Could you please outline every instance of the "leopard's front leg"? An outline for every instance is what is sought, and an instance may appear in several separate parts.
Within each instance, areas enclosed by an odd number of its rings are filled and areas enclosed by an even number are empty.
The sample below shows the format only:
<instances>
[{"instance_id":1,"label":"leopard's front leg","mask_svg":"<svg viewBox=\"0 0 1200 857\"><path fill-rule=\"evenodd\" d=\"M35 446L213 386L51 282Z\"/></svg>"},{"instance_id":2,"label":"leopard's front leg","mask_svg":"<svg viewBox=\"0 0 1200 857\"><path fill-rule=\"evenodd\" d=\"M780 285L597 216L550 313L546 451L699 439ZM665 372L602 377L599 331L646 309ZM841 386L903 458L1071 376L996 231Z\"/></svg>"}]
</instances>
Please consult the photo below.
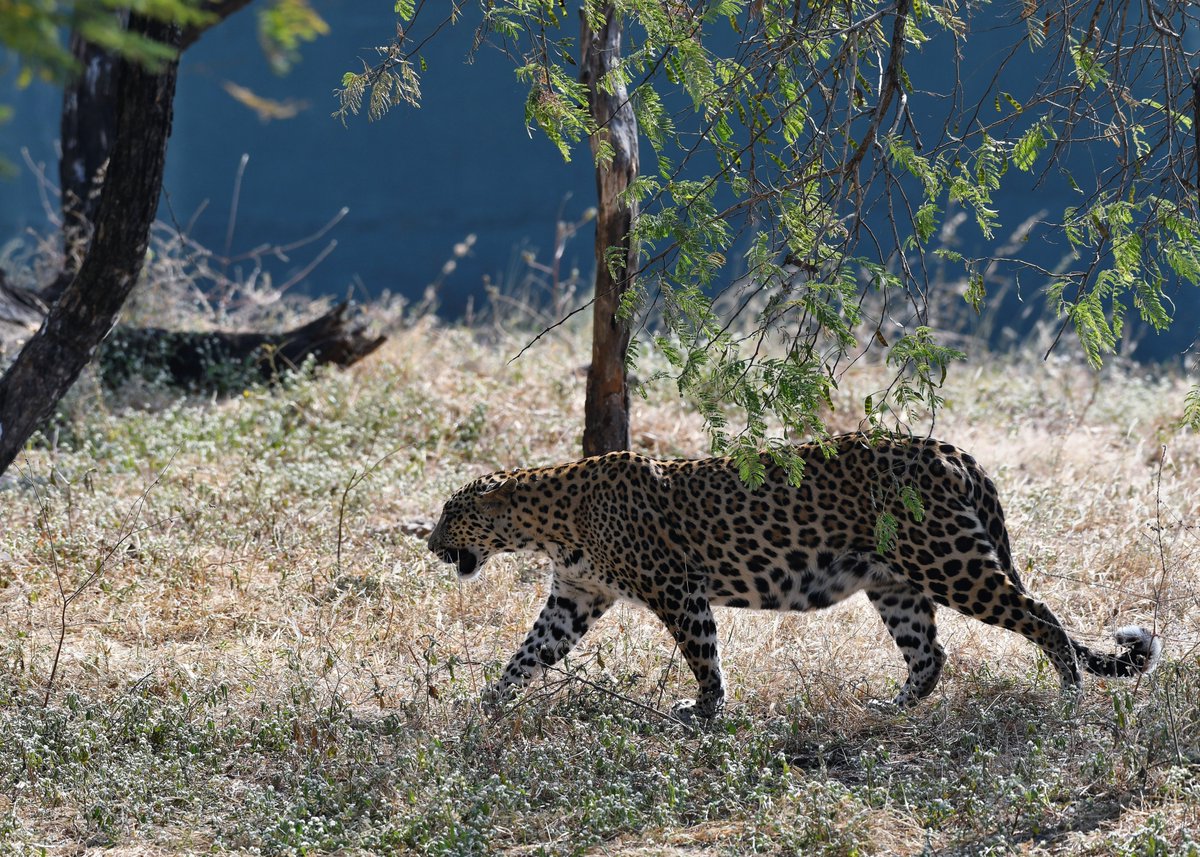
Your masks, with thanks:
<instances>
[{"instance_id":1,"label":"leopard's front leg","mask_svg":"<svg viewBox=\"0 0 1200 857\"><path fill-rule=\"evenodd\" d=\"M590 627L615 602L611 596L583 590L571 583L556 577L547 600L528 635L509 661L500 680L485 692L484 701L488 704L497 704L512 698L516 691L525 686L545 668L554 664L567 654Z\"/></svg>"}]
</instances>

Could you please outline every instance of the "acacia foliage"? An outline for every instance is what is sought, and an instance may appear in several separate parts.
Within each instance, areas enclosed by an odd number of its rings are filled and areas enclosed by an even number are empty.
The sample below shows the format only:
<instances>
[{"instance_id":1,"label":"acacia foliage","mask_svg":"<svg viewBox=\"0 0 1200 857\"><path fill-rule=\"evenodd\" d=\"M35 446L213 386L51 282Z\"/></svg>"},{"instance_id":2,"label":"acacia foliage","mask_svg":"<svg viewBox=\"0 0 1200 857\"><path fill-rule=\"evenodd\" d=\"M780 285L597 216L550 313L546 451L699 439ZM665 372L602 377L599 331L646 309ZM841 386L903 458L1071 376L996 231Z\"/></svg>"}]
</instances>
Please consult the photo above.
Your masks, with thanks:
<instances>
[{"instance_id":1,"label":"acacia foliage","mask_svg":"<svg viewBox=\"0 0 1200 857\"><path fill-rule=\"evenodd\" d=\"M250 4L253 0L157 0L135 4L122 0L0 0L0 78L11 73L21 89L37 80L61 85L82 71L79 56L72 51L68 32L113 57L125 58L155 71L172 60L210 27ZM299 59L299 46L329 32L328 26L307 0L270 0L257 5L259 42L274 72L285 74ZM147 19L177 25L183 33L178 47L161 43L126 26L131 8ZM0 124L12 120L15 110L0 102ZM13 172L13 166L0 153L0 179Z\"/></svg>"},{"instance_id":2,"label":"acacia foliage","mask_svg":"<svg viewBox=\"0 0 1200 857\"><path fill-rule=\"evenodd\" d=\"M176 24L184 30L183 43L186 47L201 31L249 4L252 0L159 0L137 3L115 0L0 0L0 44L16 62L1 69L0 73L15 71L18 84L24 87L36 79L58 82L81 70L62 34L73 30L96 47L151 67L174 58L179 50L149 38L127 27L125 16L131 8L148 19ZM307 0L271 0L258 5L258 38L274 70L284 73L298 60L298 46L328 33L329 27Z\"/></svg>"},{"instance_id":3,"label":"acacia foliage","mask_svg":"<svg viewBox=\"0 0 1200 857\"><path fill-rule=\"evenodd\" d=\"M128 28L121 12L126 11L131 4L105 0L0 0L0 43L16 60L17 83L23 87L38 78L58 82L77 71L77 62L62 36L65 30L75 30L92 43L114 53L150 66L173 59L176 49ZM140 14L149 19L175 23L183 27L204 25L215 17L200 0L156 0L156 2L138 4Z\"/></svg>"},{"instance_id":4,"label":"acacia foliage","mask_svg":"<svg viewBox=\"0 0 1200 857\"><path fill-rule=\"evenodd\" d=\"M883 349L897 373L892 384L863 403L867 425L897 427L937 410L944 373L964 354L942 342L928 323L933 266L954 272L966 302L978 312L988 299L988 272L1005 264L1044 288L1047 300L1095 367L1118 346L1131 312L1155 329L1170 326L1173 306L1166 292L1178 283L1200 284L1200 229L1196 152L1200 134L1200 59L1180 35L1200 25L1200 11L1186 0L1131 4L1097 0L1023 0L1022 4L863 0L806 3L793 0L614 0L627 25L627 52L609 85L625 84L653 155L628 193L641 204L634 237L643 249L637 280L622 309L630 316L655 312L653 343L670 361L673 377L704 413L717 452L732 452L752 468L760 449L781 450L789 435L823 436L822 413L842 369L864 350ZM575 69L577 18L562 0L485 0L473 44L490 39L514 56L517 76L529 85L525 117L569 158L579 140L595 132ZM967 212L985 245L1002 223L996 193L1009 181L1038 189L1067 188L1075 202L1047 217L1038 228L1067 247L1063 263L1050 267L1018 251L1001 259L939 245L938 236L952 214ZM343 114L370 96L371 115L419 97L421 4L396 3L401 25L379 64L344 77ZM1010 50L990 56L976 50L976 32L985 28L1008 33ZM946 68L931 67L933 40L950 45ZM579 13L596 23L606 3L584 0ZM435 30L464 12L458 2ZM745 271L731 286L729 270Z\"/></svg>"}]
</instances>

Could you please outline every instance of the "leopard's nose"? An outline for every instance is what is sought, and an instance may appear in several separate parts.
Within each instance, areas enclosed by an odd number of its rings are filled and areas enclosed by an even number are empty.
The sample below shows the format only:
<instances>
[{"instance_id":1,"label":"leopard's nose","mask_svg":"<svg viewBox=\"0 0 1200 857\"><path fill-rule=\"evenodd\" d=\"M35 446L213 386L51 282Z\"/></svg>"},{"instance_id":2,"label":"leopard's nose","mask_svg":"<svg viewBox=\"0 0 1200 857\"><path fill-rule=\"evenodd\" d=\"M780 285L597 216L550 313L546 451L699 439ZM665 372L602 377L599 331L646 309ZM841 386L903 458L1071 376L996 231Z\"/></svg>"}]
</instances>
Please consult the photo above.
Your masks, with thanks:
<instances>
[{"instance_id":1,"label":"leopard's nose","mask_svg":"<svg viewBox=\"0 0 1200 857\"><path fill-rule=\"evenodd\" d=\"M427 541L427 548L432 552L436 554L443 545L442 530L439 521L439 525L434 527Z\"/></svg>"}]
</instances>

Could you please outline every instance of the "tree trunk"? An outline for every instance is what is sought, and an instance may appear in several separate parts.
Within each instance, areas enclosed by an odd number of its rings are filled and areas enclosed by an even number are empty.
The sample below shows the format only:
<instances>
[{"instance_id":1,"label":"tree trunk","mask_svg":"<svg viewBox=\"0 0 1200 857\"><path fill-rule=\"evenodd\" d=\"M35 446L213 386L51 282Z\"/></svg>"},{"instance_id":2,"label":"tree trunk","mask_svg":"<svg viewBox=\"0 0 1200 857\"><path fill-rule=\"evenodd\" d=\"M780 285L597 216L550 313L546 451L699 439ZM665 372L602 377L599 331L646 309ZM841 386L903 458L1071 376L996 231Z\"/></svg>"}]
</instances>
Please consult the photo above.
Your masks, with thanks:
<instances>
[{"instance_id":1,"label":"tree trunk","mask_svg":"<svg viewBox=\"0 0 1200 857\"><path fill-rule=\"evenodd\" d=\"M153 71L123 58L117 67L116 128L90 245L78 272L53 305L41 329L27 342L0 381L0 473L7 469L37 427L46 420L115 323L120 308L138 280L161 190L166 144L169 137L178 64L174 60ZM180 37L178 27L131 14L129 29L177 48Z\"/></svg>"},{"instance_id":2,"label":"tree trunk","mask_svg":"<svg viewBox=\"0 0 1200 857\"><path fill-rule=\"evenodd\" d=\"M638 251L629 238L637 207L626 205L620 196L638 174L639 165L637 125L625 85L618 81L610 92L605 90L609 72L619 65L622 23L611 2L604 7L604 26L594 33L583 17L581 36L581 80L588 88L590 112L598 130L590 139L594 155L603 141L611 144L612 161L595 167L598 199L595 250L597 264L593 316L592 360L587 379L583 449L585 457L630 447L629 411L630 399L625 364L630 338L629 324L618 318L618 310L636 268Z\"/></svg>"},{"instance_id":3,"label":"tree trunk","mask_svg":"<svg viewBox=\"0 0 1200 857\"><path fill-rule=\"evenodd\" d=\"M44 290L42 297L48 302L56 300L78 270L85 255L92 225L96 222L104 169L115 134L118 60L112 53L91 43L78 32L72 31L70 43L72 54L79 65L79 73L65 85L60 128L62 152L59 167L64 247L63 271L54 283Z\"/></svg>"},{"instance_id":4,"label":"tree trunk","mask_svg":"<svg viewBox=\"0 0 1200 857\"><path fill-rule=\"evenodd\" d=\"M63 268L55 279L44 287L40 297L48 304L57 300L76 274L84 257L98 213L100 193L104 180L104 170L116 132L116 107L119 55L88 41L79 31L71 30L70 48L80 71L65 85L60 128L61 154L59 165L64 253ZM213 17L204 23L185 27L177 43L180 52L191 46L208 30L249 4L253 0L210 0L201 7ZM126 10L116 13L127 27L129 14Z\"/></svg>"}]
</instances>

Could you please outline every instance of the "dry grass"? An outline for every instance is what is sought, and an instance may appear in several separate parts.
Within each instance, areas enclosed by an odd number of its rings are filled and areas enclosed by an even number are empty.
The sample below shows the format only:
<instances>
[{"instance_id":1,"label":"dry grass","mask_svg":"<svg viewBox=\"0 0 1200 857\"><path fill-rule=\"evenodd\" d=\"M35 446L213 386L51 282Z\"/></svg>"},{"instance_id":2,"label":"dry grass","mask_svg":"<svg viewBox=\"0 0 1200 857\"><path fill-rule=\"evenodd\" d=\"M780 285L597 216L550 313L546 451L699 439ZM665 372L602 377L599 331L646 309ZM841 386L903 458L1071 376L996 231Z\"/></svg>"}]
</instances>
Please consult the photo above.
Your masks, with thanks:
<instances>
[{"instance_id":1,"label":"dry grass","mask_svg":"<svg viewBox=\"0 0 1200 857\"><path fill-rule=\"evenodd\" d=\"M0 837L16 850L76 851L99 845L134 854L208 850L642 854L833 853L1194 854L1200 796L1200 620L1200 438L1175 429L1185 382L1117 368L1097 378L1069 360L1032 364L992 358L954 374L935 433L973 452L998 480L1024 579L1080 637L1104 645L1114 625L1152 625L1166 640L1168 664L1138 686L1093 682L1074 709L1061 703L1050 668L1024 640L941 611L949 668L935 696L907 715L877 714L866 701L890 695L903 677L899 656L862 597L824 613L792 616L724 610L719 616L731 696L728 717L714 730L692 734L647 711L694 692L692 677L649 612L623 605L604 618L569 661L498 719L482 715L473 700L524 635L546 592L546 562L533 556L494 559L477 583L461 587L404 524L433 517L452 488L488 470L575 458L581 425L581 335L567 330L509 365L520 337L443 327L428 318L400 330L368 364L219 402L184 401L141 411L83 384L64 413L54 446L36 447L0 485ZM707 445L695 416L663 385L635 404L635 445L658 456L703 454ZM833 425L853 428L863 394L882 385L882 370L864 364L845 379ZM84 583L67 607L64 643L48 707L42 706L62 624L63 600Z\"/></svg>"}]
</instances>

